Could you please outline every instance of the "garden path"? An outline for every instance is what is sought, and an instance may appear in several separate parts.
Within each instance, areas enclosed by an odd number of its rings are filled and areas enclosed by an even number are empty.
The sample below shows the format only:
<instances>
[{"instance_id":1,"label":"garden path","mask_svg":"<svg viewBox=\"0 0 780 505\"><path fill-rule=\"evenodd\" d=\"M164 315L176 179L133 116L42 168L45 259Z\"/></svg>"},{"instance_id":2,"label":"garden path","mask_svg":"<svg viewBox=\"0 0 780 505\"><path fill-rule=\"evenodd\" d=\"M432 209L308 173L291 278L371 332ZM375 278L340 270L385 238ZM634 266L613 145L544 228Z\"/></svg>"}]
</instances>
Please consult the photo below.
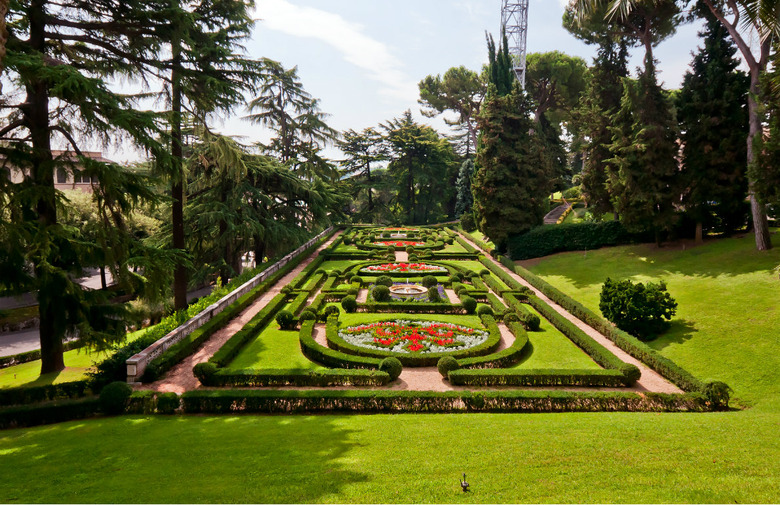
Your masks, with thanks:
<instances>
[{"instance_id":1,"label":"garden path","mask_svg":"<svg viewBox=\"0 0 780 505\"><path fill-rule=\"evenodd\" d=\"M410 260L408 259L409 255L406 251L395 251L395 261L401 263L406 263Z\"/></svg>"},{"instance_id":2,"label":"garden path","mask_svg":"<svg viewBox=\"0 0 780 505\"><path fill-rule=\"evenodd\" d=\"M253 303L222 328L213 334L205 343L166 374L162 379L150 384L136 385L136 389L152 390L162 392L174 392L180 394L188 390L196 389L201 387L200 383L193 373L193 367L198 363L205 362L226 343L229 338L239 331L279 293L283 287L291 283L293 279L299 275L303 269L315 259L320 252L331 244L341 233L340 230L332 236L312 254L276 283Z\"/></svg>"},{"instance_id":3,"label":"garden path","mask_svg":"<svg viewBox=\"0 0 780 505\"><path fill-rule=\"evenodd\" d=\"M523 285L527 287L538 297L600 344L606 348L624 362L635 365L641 370L641 376L631 391L644 392L642 391L665 393L683 393L683 391L643 363L619 348L610 339L574 316L534 287L523 278L500 263L494 261L487 255L486 257ZM461 237L479 251L478 246L461 232Z\"/></svg>"}]
</instances>

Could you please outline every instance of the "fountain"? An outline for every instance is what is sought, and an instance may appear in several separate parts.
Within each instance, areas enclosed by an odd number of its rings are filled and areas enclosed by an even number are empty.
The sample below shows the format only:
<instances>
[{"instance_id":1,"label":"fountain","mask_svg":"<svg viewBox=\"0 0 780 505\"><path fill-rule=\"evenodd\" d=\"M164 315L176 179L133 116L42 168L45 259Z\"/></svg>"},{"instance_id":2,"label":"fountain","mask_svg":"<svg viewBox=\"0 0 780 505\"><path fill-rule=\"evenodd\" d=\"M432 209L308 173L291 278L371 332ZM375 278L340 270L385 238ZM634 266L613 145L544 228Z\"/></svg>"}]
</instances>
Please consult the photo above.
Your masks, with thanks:
<instances>
[{"instance_id":1,"label":"fountain","mask_svg":"<svg viewBox=\"0 0 780 505\"><path fill-rule=\"evenodd\" d=\"M407 298L422 295L428 292L425 287L415 284L397 284L389 288L391 293L395 295L403 298Z\"/></svg>"}]
</instances>

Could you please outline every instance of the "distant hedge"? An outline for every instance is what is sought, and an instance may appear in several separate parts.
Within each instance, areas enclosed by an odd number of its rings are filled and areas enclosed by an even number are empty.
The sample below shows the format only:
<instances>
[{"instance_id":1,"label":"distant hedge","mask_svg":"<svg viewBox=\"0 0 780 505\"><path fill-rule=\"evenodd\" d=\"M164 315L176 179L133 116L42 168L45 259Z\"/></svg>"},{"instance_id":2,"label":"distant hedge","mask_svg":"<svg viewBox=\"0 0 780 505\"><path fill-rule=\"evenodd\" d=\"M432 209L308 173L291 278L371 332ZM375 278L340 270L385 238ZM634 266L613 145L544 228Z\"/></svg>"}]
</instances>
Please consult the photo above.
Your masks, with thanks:
<instances>
[{"instance_id":1,"label":"distant hedge","mask_svg":"<svg viewBox=\"0 0 780 505\"><path fill-rule=\"evenodd\" d=\"M522 260L540 257L563 251L573 251L592 250L607 246L613 246L653 240L653 237L629 233L620 222L616 221L608 222L565 224L553 226L542 226L535 228L524 234L512 236L508 240L509 254L513 260Z\"/></svg>"}]
</instances>

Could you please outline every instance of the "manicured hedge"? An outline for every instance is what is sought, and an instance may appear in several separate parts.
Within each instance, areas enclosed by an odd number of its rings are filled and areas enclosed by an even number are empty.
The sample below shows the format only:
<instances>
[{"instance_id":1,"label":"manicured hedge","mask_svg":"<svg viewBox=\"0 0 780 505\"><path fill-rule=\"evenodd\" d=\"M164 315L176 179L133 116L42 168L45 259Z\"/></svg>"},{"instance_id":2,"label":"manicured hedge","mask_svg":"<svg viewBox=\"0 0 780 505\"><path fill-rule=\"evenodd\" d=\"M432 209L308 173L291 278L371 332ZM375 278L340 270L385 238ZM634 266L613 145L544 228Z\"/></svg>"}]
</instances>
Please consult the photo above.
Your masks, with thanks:
<instances>
[{"instance_id":1,"label":"manicured hedge","mask_svg":"<svg viewBox=\"0 0 780 505\"><path fill-rule=\"evenodd\" d=\"M258 387L275 387L288 386L311 387L354 386L383 386L390 382L390 375L383 371L363 369L334 369L319 371L292 369L246 369L242 370L222 369L213 375L210 381L211 386Z\"/></svg>"},{"instance_id":2,"label":"manicured hedge","mask_svg":"<svg viewBox=\"0 0 780 505\"><path fill-rule=\"evenodd\" d=\"M67 421L95 416L100 412L100 404L97 396L71 400L64 400L32 405L23 405L0 409L0 429L28 427Z\"/></svg>"},{"instance_id":3,"label":"manicured hedge","mask_svg":"<svg viewBox=\"0 0 780 505\"><path fill-rule=\"evenodd\" d=\"M520 320L528 330L535 331L539 330L539 318L525 307L525 306L519 299L528 300L528 295L520 295L520 297L510 292L504 294L504 298L508 305L518 316Z\"/></svg>"},{"instance_id":4,"label":"manicured hedge","mask_svg":"<svg viewBox=\"0 0 780 505\"><path fill-rule=\"evenodd\" d=\"M480 317L489 335L485 342L469 349L446 353L432 353L417 355L378 350L371 350L351 344L338 336L338 326L334 318L329 318L326 330L326 337L331 348L350 354L367 357L395 357L405 366L421 367L426 366L436 366L439 359L445 356L451 356L457 359L490 354L499 346L501 337L500 331L493 317L489 315L484 315Z\"/></svg>"},{"instance_id":5,"label":"manicured hedge","mask_svg":"<svg viewBox=\"0 0 780 505\"><path fill-rule=\"evenodd\" d=\"M620 392L594 393L555 391L530 391L434 392L378 390L287 390L283 391L263 390L199 390L187 392L182 395L183 410L187 413L287 413L294 412L405 413L435 412L574 412L625 411L658 412L681 411L704 411L711 410L702 394L669 395L654 393L637 394Z\"/></svg>"},{"instance_id":6,"label":"manicured hedge","mask_svg":"<svg viewBox=\"0 0 780 505\"><path fill-rule=\"evenodd\" d=\"M533 229L526 233L509 237L508 246L511 258L515 260L522 260L544 256L563 251L571 251L592 250L607 246L613 246L646 241L649 237L629 233L620 222L616 221L608 222L567 224L552 226L541 226Z\"/></svg>"},{"instance_id":7,"label":"manicured hedge","mask_svg":"<svg viewBox=\"0 0 780 505\"><path fill-rule=\"evenodd\" d=\"M521 360L529 342L527 332L520 323L512 322L507 324L507 326L516 338L512 345L501 351L483 356L459 359L457 363L460 369L476 369L503 368L513 366Z\"/></svg>"},{"instance_id":8,"label":"manicured hedge","mask_svg":"<svg viewBox=\"0 0 780 505\"><path fill-rule=\"evenodd\" d=\"M527 287L522 284L511 276L492 260L485 257L486 256L481 256L479 260L485 266L505 284L513 290L523 292L529 291Z\"/></svg>"},{"instance_id":9,"label":"manicured hedge","mask_svg":"<svg viewBox=\"0 0 780 505\"><path fill-rule=\"evenodd\" d=\"M79 381L66 382L57 384L37 386L26 386L10 388L0 388L0 405L18 405L50 401L55 400L80 398L92 393L89 381L85 380L77 380Z\"/></svg>"},{"instance_id":10,"label":"manicured hedge","mask_svg":"<svg viewBox=\"0 0 780 505\"><path fill-rule=\"evenodd\" d=\"M464 309L459 305L455 305L445 302L441 303L421 302L406 302L399 301L395 302L367 302L362 304L358 304L357 312L382 313L415 313L438 314L464 314Z\"/></svg>"},{"instance_id":11,"label":"manicured hedge","mask_svg":"<svg viewBox=\"0 0 780 505\"><path fill-rule=\"evenodd\" d=\"M311 360L321 364L327 367L353 369L378 369L381 362L379 358L362 357L344 353L318 344L313 338L314 321L306 321L302 323L299 335L301 350L304 356ZM329 326L333 325L337 330L338 320L334 318L330 318L327 324Z\"/></svg>"},{"instance_id":12,"label":"manicured hedge","mask_svg":"<svg viewBox=\"0 0 780 505\"><path fill-rule=\"evenodd\" d=\"M619 370L591 370L515 369L462 369L449 372L449 380L453 385L466 386L517 386L540 387L558 386L595 387L625 387L625 378Z\"/></svg>"}]
</instances>

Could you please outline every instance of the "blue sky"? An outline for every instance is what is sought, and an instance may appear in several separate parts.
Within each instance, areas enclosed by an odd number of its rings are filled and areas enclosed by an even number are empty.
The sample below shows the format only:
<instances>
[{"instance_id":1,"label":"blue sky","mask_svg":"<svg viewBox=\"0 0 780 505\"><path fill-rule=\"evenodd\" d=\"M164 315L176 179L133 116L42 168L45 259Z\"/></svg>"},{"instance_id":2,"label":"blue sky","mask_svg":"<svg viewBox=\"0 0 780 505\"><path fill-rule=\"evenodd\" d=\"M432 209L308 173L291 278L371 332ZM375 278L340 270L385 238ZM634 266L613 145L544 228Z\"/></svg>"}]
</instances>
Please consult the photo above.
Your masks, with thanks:
<instances>
[{"instance_id":1,"label":"blue sky","mask_svg":"<svg viewBox=\"0 0 780 505\"><path fill-rule=\"evenodd\" d=\"M256 25L252 39L245 45L251 57L271 57L288 67L297 66L305 89L321 101L323 111L330 114L330 124L338 130L353 129L359 130L399 116L410 108L417 118L444 132L448 129L441 120L423 118L419 113L417 83L427 75L444 73L449 68L462 65L478 71L487 60L485 30L495 34L499 31L501 0L256 0ZM528 52L560 51L582 57L590 64L595 50L577 40L561 27L561 19L565 0L530 0L528 44ZM698 42L698 24L680 27L677 34L660 45L656 51L660 71L659 78L667 88L678 87ZM264 136L261 128L234 117L225 120L219 128L225 133L240 136L246 141L261 140ZM641 64L642 51L635 49L632 56L631 69ZM327 155L338 158L337 150L329 149Z\"/></svg>"}]
</instances>

